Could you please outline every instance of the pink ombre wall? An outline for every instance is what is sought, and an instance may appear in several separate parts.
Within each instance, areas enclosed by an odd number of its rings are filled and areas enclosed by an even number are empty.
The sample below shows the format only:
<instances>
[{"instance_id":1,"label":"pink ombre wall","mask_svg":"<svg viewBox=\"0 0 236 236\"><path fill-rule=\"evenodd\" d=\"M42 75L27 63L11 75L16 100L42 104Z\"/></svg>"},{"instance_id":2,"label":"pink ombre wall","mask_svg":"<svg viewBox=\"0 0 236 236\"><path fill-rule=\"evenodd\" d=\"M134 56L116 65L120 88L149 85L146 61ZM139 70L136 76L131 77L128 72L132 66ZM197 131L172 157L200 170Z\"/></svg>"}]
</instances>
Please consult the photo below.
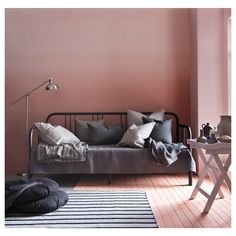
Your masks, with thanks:
<instances>
[{"instance_id":1,"label":"pink ombre wall","mask_svg":"<svg viewBox=\"0 0 236 236\"><path fill-rule=\"evenodd\" d=\"M192 31L191 36L191 53L192 57L191 82L191 122L195 132L194 135L197 136L203 123L210 122L215 128L220 121L220 115L226 115L230 114L228 107L228 73L227 69L228 65L227 38L227 20L231 13L230 9L195 9L191 11L191 23L190 23Z\"/></svg>"},{"instance_id":2,"label":"pink ombre wall","mask_svg":"<svg viewBox=\"0 0 236 236\"><path fill-rule=\"evenodd\" d=\"M227 33L224 34L224 20L223 9L198 9L198 33L201 37L198 37L198 83L198 89L201 93L198 98L199 122L199 127L202 123L211 122L215 127L220 121L220 115L228 115L227 107L228 108L225 94L227 87L227 73L224 73L224 40L227 36ZM209 114L209 108L211 111Z\"/></svg>"},{"instance_id":3,"label":"pink ombre wall","mask_svg":"<svg viewBox=\"0 0 236 236\"><path fill-rule=\"evenodd\" d=\"M191 126L194 138L198 136L203 124L208 122L216 128L220 120L220 115L230 115L228 90L229 80L227 68L228 66L227 37L227 20L231 14L231 9L219 9L191 9L191 34L190 38L191 52L191 81L190 85L191 95ZM199 171L203 167L201 161L198 166Z\"/></svg>"},{"instance_id":4,"label":"pink ombre wall","mask_svg":"<svg viewBox=\"0 0 236 236\"><path fill-rule=\"evenodd\" d=\"M6 100L6 171L19 171L25 169L24 101L19 103L12 107L11 102L52 75L61 88L55 92L46 92L42 87L30 96L30 123L37 121L44 121L48 113L58 111L124 111L128 108L144 111L154 111L162 107L178 114L182 122L190 123L190 9L184 9L6 9Z\"/></svg>"}]
</instances>

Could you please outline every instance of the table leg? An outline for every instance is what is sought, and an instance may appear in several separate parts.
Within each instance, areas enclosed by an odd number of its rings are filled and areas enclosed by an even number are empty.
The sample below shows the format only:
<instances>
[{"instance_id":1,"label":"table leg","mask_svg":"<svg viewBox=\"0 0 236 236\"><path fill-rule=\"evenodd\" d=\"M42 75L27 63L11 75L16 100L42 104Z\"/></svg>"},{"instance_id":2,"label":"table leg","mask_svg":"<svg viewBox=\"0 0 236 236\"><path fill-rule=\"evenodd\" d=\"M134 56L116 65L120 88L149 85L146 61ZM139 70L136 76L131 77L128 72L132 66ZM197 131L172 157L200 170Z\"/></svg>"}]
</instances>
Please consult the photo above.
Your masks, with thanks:
<instances>
[{"instance_id":1,"label":"table leg","mask_svg":"<svg viewBox=\"0 0 236 236\"><path fill-rule=\"evenodd\" d=\"M215 162L216 162L223 177L231 193L231 181L229 177L227 172L228 172L229 167L231 164L231 154L229 154L227 159L224 165L223 164L220 159L219 155L215 154L217 155L214 155Z\"/></svg>"},{"instance_id":2,"label":"table leg","mask_svg":"<svg viewBox=\"0 0 236 236\"><path fill-rule=\"evenodd\" d=\"M224 175L221 174L218 179L211 193L207 202L203 211L204 212L208 213L210 209L220 188L223 182L223 181L227 179ZM228 159L227 159L224 167L223 168L226 173L227 173L228 170L231 163L231 156L229 155ZM230 183L230 187L229 187L231 190L231 185ZM216 159L218 158L214 155ZM222 166L223 166L221 162L220 162ZM231 183L231 180L230 182Z\"/></svg>"},{"instance_id":3,"label":"table leg","mask_svg":"<svg viewBox=\"0 0 236 236\"><path fill-rule=\"evenodd\" d=\"M208 173L213 183L216 184L218 176L216 176L214 171L211 169L210 168ZM218 193L220 197L220 198L224 198L224 195L222 191L220 190L222 189L219 189Z\"/></svg>"},{"instance_id":4,"label":"table leg","mask_svg":"<svg viewBox=\"0 0 236 236\"><path fill-rule=\"evenodd\" d=\"M208 169L207 173L211 180L215 185L217 177L216 174L216 170L212 169L214 167L211 165L211 161L209 161L209 158L207 162L206 156L203 152L203 150L201 149L197 149L198 152L204 164L204 166L207 166L208 168ZM224 195L220 188L218 192L221 198L224 198ZM216 166L215 169L217 169L217 172L219 172L219 170Z\"/></svg>"},{"instance_id":5,"label":"table leg","mask_svg":"<svg viewBox=\"0 0 236 236\"><path fill-rule=\"evenodd\" d=\"M213 155L210 156L207 162L205 158L203 154L202 158L205 165L202 171L201 172L195 187L191 195L190 199L194 199L195 198L202 183L204 179L207 174L208 170L208 165L212 162L213 158ZM201 150L197 150L200 151L201 153Z\"/></svg>"}]
</instances>

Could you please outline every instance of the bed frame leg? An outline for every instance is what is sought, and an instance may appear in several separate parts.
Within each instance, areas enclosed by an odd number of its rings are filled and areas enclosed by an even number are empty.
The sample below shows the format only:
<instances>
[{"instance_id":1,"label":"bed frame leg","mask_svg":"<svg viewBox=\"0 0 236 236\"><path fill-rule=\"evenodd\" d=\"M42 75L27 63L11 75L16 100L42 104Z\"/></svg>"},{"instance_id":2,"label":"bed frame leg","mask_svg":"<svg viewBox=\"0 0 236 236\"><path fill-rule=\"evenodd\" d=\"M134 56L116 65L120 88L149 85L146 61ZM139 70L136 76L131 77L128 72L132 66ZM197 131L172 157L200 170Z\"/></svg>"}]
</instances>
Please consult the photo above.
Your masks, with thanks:
<instances>
[{"instance_id":1,"label":"bed frame leg","mask_svg":"<svg viewBox=\"0 0 236 236\"><path fill-rule=\"evenodd\" d=\"M108 174L107 178L108 176L108 185L112 184L111 183L111 174Z\"/></svg>"},{"instance_id":2,"label":"bed frame leg","mask_svg":"<svg viewBox=\"0 0 236 236\"><path fill-rule=\"evenodd\" d=\"M31 179L33 176L31 173L30 168L30 164L28 164L27 177L27 179Z\"/></svg>"},{"instance_id":3,"label":"bed frame leg","mask_svg":"<svg viewBox=\"0 0 236 236\"><path fill-rule=\"evenodd\" d=\"M189 171L188 174L189 186L192 186L192 180L193 172L191 171Z\"/></svg>"}]
</instances>

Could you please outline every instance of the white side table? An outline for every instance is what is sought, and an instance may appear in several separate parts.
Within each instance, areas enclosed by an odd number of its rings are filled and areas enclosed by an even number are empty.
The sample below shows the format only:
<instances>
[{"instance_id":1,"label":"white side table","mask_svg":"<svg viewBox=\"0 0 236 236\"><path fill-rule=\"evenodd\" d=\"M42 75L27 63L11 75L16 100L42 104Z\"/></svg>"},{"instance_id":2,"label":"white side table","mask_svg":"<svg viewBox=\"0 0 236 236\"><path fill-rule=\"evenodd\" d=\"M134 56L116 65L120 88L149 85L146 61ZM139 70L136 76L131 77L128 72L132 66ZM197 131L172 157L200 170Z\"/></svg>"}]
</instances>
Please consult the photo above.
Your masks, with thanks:
<instances>
[{"instance_id":1,"label":"white side table","mask_svg":"<svg viewBox=\"0 0 236 236\"><path fill-rule=\"evenodd\" d=\"M191 148L195 148L199 154L200 157L204 164L203 168L199 174L199 177L195 187L191 195L190 199L194 199L199 191L203 195L208 199L203 211L208 213L214 201L217 194L217 192L222 199L224 197L223 193L220 188L224 179L231 193L231 181L227 173L229 168L231 164L231 143L221 143L209 144L205 143L205 144L197 142L196 139L188 139L187 142ZM204 178L208 175L212 181L214 185L211 193L209 194L201 188L202 182L203 184ZM221 161L219 154L227 154L227 157L224 163ZM216 165L212 165L215 161Z\"/></svg>"}]
</instances>

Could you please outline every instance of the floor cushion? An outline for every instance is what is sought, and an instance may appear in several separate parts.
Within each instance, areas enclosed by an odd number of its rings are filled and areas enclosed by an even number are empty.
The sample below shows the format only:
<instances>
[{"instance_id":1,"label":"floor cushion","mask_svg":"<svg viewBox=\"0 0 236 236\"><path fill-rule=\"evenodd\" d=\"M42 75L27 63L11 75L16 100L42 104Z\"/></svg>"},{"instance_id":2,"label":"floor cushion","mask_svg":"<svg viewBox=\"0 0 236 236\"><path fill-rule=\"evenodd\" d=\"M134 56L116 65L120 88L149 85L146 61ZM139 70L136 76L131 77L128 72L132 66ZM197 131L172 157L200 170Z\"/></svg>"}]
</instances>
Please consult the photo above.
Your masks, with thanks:
<instances>
[{"instance_id":1,"label":"floor cushion","mask_svg":"<svg viewBox=\"0 0 236 236\"><path fill-rule=\"evenodd\" d=\"M58 190L58 185L54 180L47 178L33 178L27 181L29 183L35 182L43 183L29 188L27 189L17 197L14 201L14 203L23 203L30 202L42 199L55 192Z\"/></svg>"},{"instance_id":2,"label":"floor cushion","mask_svg":"<svg viewBox=\"0 0 236 236\"><path fill-rule=\"evenodd\" d=\"M14 204L13 205L11 209L11 212L20 213L39 214L41 214L51 212L63 206L67 203L68 199L68 197L67 193L61 190L59 190L42 199L35 201L26 203L22 203Z\"/></svg>"}]
</instances>

